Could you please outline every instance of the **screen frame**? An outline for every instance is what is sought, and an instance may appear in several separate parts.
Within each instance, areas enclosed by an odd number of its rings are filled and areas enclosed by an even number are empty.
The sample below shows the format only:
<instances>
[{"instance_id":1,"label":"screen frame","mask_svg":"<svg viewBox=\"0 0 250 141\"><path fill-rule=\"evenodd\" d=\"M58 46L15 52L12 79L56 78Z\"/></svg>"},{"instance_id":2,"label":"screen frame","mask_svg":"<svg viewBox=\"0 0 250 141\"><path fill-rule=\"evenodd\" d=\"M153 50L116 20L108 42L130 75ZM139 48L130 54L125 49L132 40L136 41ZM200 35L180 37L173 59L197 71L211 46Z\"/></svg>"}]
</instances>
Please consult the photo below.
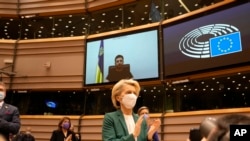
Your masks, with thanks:
<instances>
[{"instance_id":1,"label":"screen frame","mask_svg":"<svg viewBox=\"0 0 250 141\"><path fill-rule=\"evenodd\" d=\"M88 42L103 40L108 39L117 38L125 36L134 35L138 33L140 33L152 31L156 31L157 38L156 36L157 43L157 47L156 50L157 54L156 58L157 62L157 72L156 72L158 76L154 77L150 77L138 79L134 78L132 78L136 80L139 82L143 82L159 80L160 78L160 36L159 28L158 24L151 24L153 25L141 26L119 30L93 35L88 36L85 41L85 45L84 60L84 69L83 75L84 73L83 82L83 86L86 87L90 87L94 86L96 87L101 86L105 86L110 85L115 83L117 82L112 82L94 83L86 83L87 67L87 58L88 46ZM128 64L125 60L124 64ZM105 78L107 76L104 76L104 80ZM105 47L105 42L104 45ZM131 66L130 67L131 69Z\"/></svg>"}]
</instances>

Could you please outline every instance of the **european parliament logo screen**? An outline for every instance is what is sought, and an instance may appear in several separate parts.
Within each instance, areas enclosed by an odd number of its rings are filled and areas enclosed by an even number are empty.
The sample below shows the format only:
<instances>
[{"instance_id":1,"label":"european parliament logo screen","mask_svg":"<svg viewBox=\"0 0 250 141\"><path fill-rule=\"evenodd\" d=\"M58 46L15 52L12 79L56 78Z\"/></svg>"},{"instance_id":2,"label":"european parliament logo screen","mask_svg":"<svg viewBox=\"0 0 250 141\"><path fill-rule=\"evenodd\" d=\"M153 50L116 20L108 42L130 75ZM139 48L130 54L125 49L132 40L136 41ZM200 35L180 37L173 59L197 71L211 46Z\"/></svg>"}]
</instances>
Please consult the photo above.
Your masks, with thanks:
<instances>
[{"instance_id":1,"label":"european parliament logo screen","mask_svg":"<svg viewBox=\"0 0 250 141\"><path fill-rule=\"evenodd\" d=\"M180 51L185 55L194 58L207 58L216 57L233 53L241 52L242 50L240 32L237 27L233 26L234 25L222 24L209 24L211 25L206 25L195 29L186 34L180 41L179 46ZM213 36L206 41L199 41L198 39L203 36Z\"/></svg>"},{"instance_id":2,"label":"european parliament logo screen","mask_svg":"<svg viewBox=\"0 0 250 141\"><path fill-rule=\"evenodd\" d=\"M250 55L250 29L249 27L250 23L249 12L250 6L250 2L242 3L233 5L229 5L218 9L212 10L209 12L203 12L195 16L186 17L185 19L180 21L176 21L171 24L166 24L163 28L164 62L164 72L166 77L182 74L204 72L210 69L217 70L223 68L227 68L236 66L240 66L249 64L250 60L249 53Z\"/></svg>"}]
</instances>

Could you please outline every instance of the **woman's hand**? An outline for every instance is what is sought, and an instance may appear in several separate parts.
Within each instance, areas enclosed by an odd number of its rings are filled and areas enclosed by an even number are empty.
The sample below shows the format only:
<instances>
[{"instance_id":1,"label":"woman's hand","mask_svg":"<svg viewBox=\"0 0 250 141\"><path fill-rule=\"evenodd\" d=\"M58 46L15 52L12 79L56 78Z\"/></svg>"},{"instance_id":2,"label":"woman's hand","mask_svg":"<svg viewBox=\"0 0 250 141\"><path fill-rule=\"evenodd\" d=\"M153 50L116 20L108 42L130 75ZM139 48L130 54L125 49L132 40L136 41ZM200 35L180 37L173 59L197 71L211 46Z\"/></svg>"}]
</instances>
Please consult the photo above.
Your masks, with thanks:
<instances>
[{"instance_id":1,"label":"woman's hand","mask_svg":"<svg viewBox=\"0 0 250 141\"><path fill-rule=\"evenodd\" d=\"M135 125L135 130L134 128L133 136L135 137L139 136L141 130L141 126L143 119L143 115L141 115L138 119Z\"/></svg>"},{"instance_id":2,"label":"woman's hand","mask_svg":"<svg viewBox=\"0 0 250 141\"><path fill-rule=\"evenodd\" d=\"M64 140L67 141L72 141L72 134L71 134Z\"/></svg>"},{"instance_id":3,"label":"woman's hand","mask_svg":"<svg viewBox=\"0 0 250 141\"><path fill-rule=\"evenodd\" d=\"M153 135L159 128L161 124L161 120L159 118L154 120L153 120L151 125L148 131L148 140L152 140Z\"/></svg>"}]
</instances>

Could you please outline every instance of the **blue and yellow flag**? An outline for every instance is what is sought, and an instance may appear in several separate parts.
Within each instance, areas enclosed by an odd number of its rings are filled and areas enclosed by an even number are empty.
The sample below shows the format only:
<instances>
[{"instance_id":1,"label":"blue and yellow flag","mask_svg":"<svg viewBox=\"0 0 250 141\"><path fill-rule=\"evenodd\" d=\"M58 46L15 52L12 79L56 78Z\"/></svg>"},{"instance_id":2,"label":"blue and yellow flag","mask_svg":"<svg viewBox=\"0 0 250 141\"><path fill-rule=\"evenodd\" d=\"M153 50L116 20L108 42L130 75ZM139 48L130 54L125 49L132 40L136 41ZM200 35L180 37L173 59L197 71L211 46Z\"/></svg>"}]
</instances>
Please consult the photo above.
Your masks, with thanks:
<instances>
[{"instance_id":1,"label":"blue and yellow flag","mask_svg":"<svg viewBox=\"0 0 250 141\"><path fill-rule=\"evenodd\" d=\"M95 82L98 83L102 83L104 82L103 77L103 73L104 59L104 43L102 39L101 41L99 51L98 57L98 61L96 73L96 77Z\"/></svg>"}]
</instances>

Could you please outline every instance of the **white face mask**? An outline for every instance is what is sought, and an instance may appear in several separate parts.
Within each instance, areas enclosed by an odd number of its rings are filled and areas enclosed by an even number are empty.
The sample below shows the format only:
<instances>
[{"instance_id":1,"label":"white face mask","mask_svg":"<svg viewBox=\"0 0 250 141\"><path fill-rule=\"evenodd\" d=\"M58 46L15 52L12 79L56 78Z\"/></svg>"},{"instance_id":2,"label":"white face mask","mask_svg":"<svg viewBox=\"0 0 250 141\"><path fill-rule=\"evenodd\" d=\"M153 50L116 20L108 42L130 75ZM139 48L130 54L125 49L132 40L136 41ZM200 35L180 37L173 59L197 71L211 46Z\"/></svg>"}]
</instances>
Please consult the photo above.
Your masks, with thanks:
<instances>
[{"instance_id":1,"label":"white face mask","mask_svg":"<svg viewBox=\"0 0 250 141\"><path fill-rule=\"evenodd\" d=\"M121 102L127 109L131 109L135 106L137 98L137 96L136 95L132 93L133 94L127 94L123 96L125 97L123 97Z\"/></svg>"},{"instance_id":2,"label":"white face mask","mask_svg":"<svg viewBox=\"0 0 250 141\"><path fill-rule=\"evenodd\" d=\"M0 92L0 100L3 100L5 97L5 92L1 91Z\"/></svg>"}]
</instances>

